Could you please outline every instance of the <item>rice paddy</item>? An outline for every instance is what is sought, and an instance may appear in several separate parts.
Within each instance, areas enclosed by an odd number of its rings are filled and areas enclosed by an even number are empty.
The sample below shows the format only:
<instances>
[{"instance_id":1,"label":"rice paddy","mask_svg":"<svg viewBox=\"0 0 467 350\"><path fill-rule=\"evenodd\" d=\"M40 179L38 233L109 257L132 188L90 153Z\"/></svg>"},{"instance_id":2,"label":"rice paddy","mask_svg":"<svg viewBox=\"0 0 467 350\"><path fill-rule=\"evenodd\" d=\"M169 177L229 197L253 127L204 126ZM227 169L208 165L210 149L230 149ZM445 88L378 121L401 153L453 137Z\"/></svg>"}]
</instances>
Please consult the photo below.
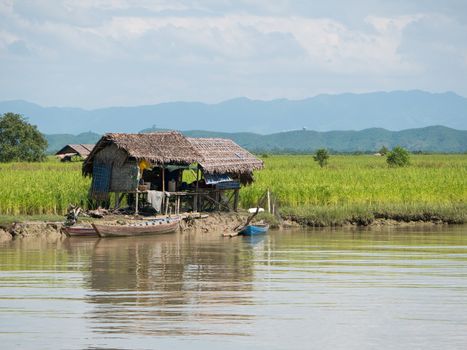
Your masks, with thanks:
<instances>
[{"instance_id":1,"label":"rice paddy","mask_svg":"<svg viewBox=\"0 0 467 350\"><path fill-rule=\"evenodd\" d=\"M61 215L65 213L69 204L71 203L82 205L86 204L86 199L90 184L90 179L81 176L81 163L61 163L54 160L41 163L4 163L0 164L0 215L32 215L55 214Z\"/></svg>"},{"instance_id":2,"label":"rice paddy","mask_svg":"<svg viewBox=\"0 0 467 350\"><path fill-rule=\"evenodd\" d=\"M254 206L258 197L268 188L277 198L282 214L318 226L323 226L342 223L353 219L357 221L381 217L403 220L432 219L440 215L444 218L452 218L452 222L465 222L467 213L467 155L411 155L411 166L400 168L388 168L385 158L368 155L350 156L331 156L328 167L320 168L311 156L271 156L264 158L265 169L256 173L254 184L242 190L242 207Z\"/></svg>"},{"instance_id":3,"label":"rice paddy","mask_svg":"<svg viewBox=\"0 0 467 350\"><path fill-rule=\"evenodd\" d=\"M357 216L359 220L387 215L396 219L407 214L409 219L423 218L427 215L442 215L456 218L454 222L465 222L467 207L467 155L411 155L411 166L403 168L388 168L384 157L364 155L354 156L331 156L328 167L320 168L311 155L289 156L281 156L264 157L265 169L255 174L255 183L241 190L241 206L245 208L253 206L264 191L268 188L277 199L277 203L283 215L294 216L320 224L336 224L346 218ZM16 163L0 164L0 215L63 215L69 204L85 205L90 184L90 179L81 176L81 163L63 163L53 160L42 163Z\"/></svg>"}]
</instances>

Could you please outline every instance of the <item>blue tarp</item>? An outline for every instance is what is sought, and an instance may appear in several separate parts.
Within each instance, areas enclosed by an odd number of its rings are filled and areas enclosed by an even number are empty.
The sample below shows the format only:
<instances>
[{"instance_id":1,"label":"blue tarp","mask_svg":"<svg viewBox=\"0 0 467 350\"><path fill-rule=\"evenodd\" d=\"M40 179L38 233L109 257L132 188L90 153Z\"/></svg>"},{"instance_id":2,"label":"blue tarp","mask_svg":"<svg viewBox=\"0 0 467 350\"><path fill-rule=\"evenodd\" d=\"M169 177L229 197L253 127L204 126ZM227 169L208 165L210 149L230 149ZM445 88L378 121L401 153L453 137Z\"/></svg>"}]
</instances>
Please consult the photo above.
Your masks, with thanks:
<instances>
[{"instance_id":1,"label":"blue tarp","mask_svg":"<svg viewBox=\"0 0 467 350\"><path fill-rule=\"evenodd\" d=\"M225 174L209 174L211 175L205 174L204 177L206 184L210 185L217 184L223 182L228 182L232 181L232 179L229 175Z\"/></svg>"}]
</instances>

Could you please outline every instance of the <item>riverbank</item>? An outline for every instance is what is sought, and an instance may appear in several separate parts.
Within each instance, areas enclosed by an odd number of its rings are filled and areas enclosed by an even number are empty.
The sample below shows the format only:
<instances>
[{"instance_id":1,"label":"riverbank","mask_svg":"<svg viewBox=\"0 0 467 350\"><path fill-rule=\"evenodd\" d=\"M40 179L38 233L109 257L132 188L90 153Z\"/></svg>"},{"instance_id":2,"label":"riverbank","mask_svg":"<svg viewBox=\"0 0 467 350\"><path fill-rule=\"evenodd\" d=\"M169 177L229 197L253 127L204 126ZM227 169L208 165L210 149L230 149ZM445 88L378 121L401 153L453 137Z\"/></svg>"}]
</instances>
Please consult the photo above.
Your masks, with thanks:
<instances>
[{"instance_id":1,"label":"riverbank","mask_svg":"<svg viewBox=\"0 0 467 350\"><path fill-rule=\"evenodd\" d=\"M408 223L428 223L451 224L463 224L467 223L467 203L426 204L409 204L362 205L322 206L303 206L294 208L290 207L281 208L281 219L293 221L303 226L326 227L351 225L362 226L379 225L383 224L390 225L394 225Z\"/></svg>"},{"instance_id":2,"label":"riverbank","mask_svg":"<svg viewBox=\"0 0 467 350\"><path fill-rule=\"evenodd\" d=\"M467 222L465 206L460 206L455 210L444 213L427 211L418 213L410 212L386 211L385 213L362 209L356 210L337 208L333 211L324 211L319 207L295 209L284 208L280 217L267 213L262 213L257 216L256 221L263 221L269 223L272 229L285 230L290 228L323 227L367 227L371 228L388 227L398 227L430 225L463 224ZM28 220L26 215L15 221L12 217L3 216L0 225L0 242L13 239L32 238L45 238L52 241L66 238L63 221L58 220L48 221L47 218L57 219L61 217L46 217L34 216ZM249 214L245 212L237 213L211 213L192 216L188 215L183 218L180 225L180 232L187 232L221 234L233 232L234 228L245 223ZM79 224L89 225L93 222L117 222L123 224L149 218L136 218L129 216L108 216L102 219L84 218Z\"/></svg>"}]
</instances>

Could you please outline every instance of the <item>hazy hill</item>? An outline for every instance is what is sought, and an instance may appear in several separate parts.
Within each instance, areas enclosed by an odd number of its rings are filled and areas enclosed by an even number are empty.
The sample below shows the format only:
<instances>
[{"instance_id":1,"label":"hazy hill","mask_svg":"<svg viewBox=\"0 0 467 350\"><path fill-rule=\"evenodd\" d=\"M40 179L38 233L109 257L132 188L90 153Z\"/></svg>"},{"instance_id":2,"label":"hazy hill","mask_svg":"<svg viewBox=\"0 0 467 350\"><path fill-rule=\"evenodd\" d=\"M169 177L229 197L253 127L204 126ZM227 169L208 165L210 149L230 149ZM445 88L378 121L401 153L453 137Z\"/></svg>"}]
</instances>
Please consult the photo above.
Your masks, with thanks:
<instances>
[{"instance_id":1,"label":"hazy hill","mask_svg":"<svg viewBox=\"0 0 467 350\"><path fill-rule=\"evenodd\" d=\"M159 128L186 130L203 130L227 132L239 132L243 131L267 134L306 128L312 130L324 131L335 130L359 130L378 127L393 130L399 130L424 127L432 125L440 125L463 130L467 130L467 99L453 93L431 93L420 91L396 91L358 94L323 95L301 100L293 100L281 99L269 101L258 101L245 98L239 98L215 104L209 104L194 102L175 102L133 107L115 107L87 110L78 108L44 107L24 101L10 101L0 102L0 113L12 111L23 114L42 131L49 134L61 133L76 134L92 130L99 133L110 132L136 132L149 125L155 125ZM325 136L330 138L333 133Z\"/></svg>"},{"instance_id":2,"label":"hazy hill","mask_svg":"<svg viewBox=\"0 0 467 350\"><path fill-rule=\"evenodd\" d=\"M232 139L242 146L252 151L261 153L266 152L305 152L309 153L319 148L324 147L339 152L375 152L383 146L391 148L397 145L403 146L413 151L440 152L467 152L467 131L456 130L440 126L433 126L424 128L404 130L396 132L378 128L369 129L358 131L340 131L320 132L305 130L292 131L265 135L250 133L227 133L195 130L182 132L186 135L193 137L219 137ZM49 142L49 151L57 150L69 143L95 143L100 135L93 133L85 133L76 136L72 135L46 135ZM161 129L145 129L141 132L159 131Z\"/></svg>"},{"instance_id":3,"label":"hazy hill","mask_svg":"<svg viewBox=\"0 0 467 350\"><path fill-rule=\"evenodd\" d=\"M67 134L57 134L45 135L48 142L48 153L54 153L62 148L68 144L93 144L97 142L101 136L99 134L91 132L82 133L77 135Z\"/></svg>"}]
</instances>

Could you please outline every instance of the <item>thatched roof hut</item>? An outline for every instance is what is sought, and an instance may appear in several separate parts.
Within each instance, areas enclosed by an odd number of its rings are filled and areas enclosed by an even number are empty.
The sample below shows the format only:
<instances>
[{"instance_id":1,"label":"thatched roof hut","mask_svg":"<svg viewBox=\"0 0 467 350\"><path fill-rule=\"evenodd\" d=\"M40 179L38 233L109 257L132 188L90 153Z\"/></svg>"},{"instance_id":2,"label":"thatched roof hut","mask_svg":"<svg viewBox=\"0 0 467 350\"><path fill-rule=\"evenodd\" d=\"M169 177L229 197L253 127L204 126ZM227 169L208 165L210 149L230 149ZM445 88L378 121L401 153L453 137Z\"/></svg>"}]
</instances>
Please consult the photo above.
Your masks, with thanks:
<instances>
[{"instance_id":1,"label":"thatched roof hut","mask_svg":"<svg viewBox=\"0 0 467 350\"><path fill-rule=\"evenodd\" d=\"M191 143L180 133L175 131L168 132L146 133L133 134L121 133L109 133L104 135L98 142L92 152L83 166L83 171L84 175L92 175L92 170L94 157L101 151L108 146L112 145L116 146L116 150L123 151L127 159L132 158L136 160L145 160L155 164L190 164L198 161L201 156L193 147ZM121 160L123 163L126 159Z\"/></svg>"},{"instance_id":2,"label":"thatched roof hut","mask_svg":"<svg viewBox=\"0 0 467 350\"><path fill-rule=\"evenodd\" d=\"M170 199L164 199L159 194L178 196L177 212L180 205L180 198L191 192L192 210L196 211L200 208L204 210L214 207L218 209L226 207L225 200L231 201L233 195L233 209L237 209L240 185L253 182L253 171L263 168L263 162L231 140L216 138L188 138L176 131L165 132L132 134L112 133L104 135L98 142L83 164L83 175L92 177L90 195L94 200L108 201L111 193L127 194L128 204L135 197L135 212L137 212L139 194L147 191L147 196L151 195L151 201L155 201L156 197L169 203ZM183 171L195 171L196 180L188 183L184 181ZM234 191L230 198L224 197L225 191ZM156 210L160 211L160 205L153 203ZM115 206L120 204L117 195Z\"/></svg>"},{"instance_id":3,"label":"thatched roof hut","mask_svg":"<svg viewBox=\"0 0 467 350\"><path fill-rule=\"evenodd\" d=\"M210 174L225 174L225 173L237 175L245 174L246 173L250 174L255 170L263 169L263 162L231 140L230 139L214 138L188 138L188 141L192 144L194 148L201 156L199 163L205 173Z\"/></svg>"},{"instance_id":4,"label":"thatched roof hut","mask_svg":"<svg viewBox=\"0 0 467 350\"><path fill-rule=\"evenodd\" d=\"M92 144L68 144L54 154L58 156L58 157L62 159L68 157L75 156L79 156L83 158L83 159L87 158L94 147L96 145Z\"/></svg>"}]
</instances>

